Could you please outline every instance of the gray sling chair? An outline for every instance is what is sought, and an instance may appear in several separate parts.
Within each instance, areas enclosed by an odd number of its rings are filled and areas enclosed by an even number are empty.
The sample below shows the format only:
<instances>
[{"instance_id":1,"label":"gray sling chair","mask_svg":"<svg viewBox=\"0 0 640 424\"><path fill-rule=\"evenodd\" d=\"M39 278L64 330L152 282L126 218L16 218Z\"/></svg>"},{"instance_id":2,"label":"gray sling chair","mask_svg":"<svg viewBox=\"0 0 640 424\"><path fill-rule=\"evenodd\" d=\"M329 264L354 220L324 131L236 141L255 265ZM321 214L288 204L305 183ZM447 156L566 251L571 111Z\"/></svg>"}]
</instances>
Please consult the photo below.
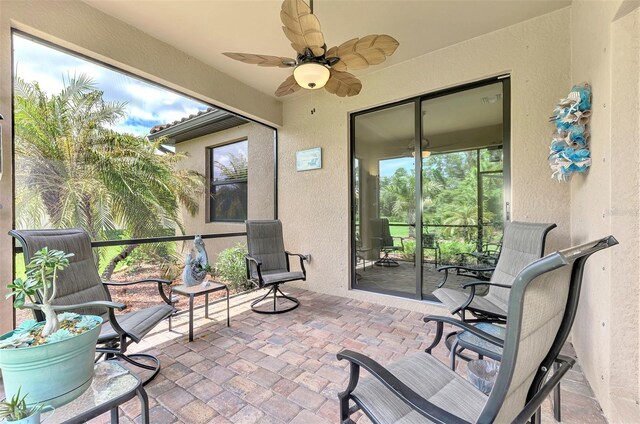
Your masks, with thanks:
<instances>
[{"instance_id":1,"label":"gray sling chair","mask_svg":"<svg viewBox=\"0 0 640 424\"><path fill-rule=\"evenodd\" d=\"M251 307L254 312L266 314L274 314L287 312L299 307L299 301L295 298L284 294L279 287L283 283L299 280L306 281L306 270L303 262L308 259L303 255L291 253L284 249L282 225L281 220L247 220L246 224L248 247L248 255L245 256L246 260L247 279L256 284L260 288L269 287L268 292L262 297L252 302ZM301 271L291 271L289 259L290 255L299 257ZM266 300L270 301L267 297L273 293L273 305L271 309L261 309L259 304ZM288 301L293 304L288 307L278 308L278 302Z\"/></svg>"},{"instance_id":2,"label":"gray sling chair","mask_svg":"<svg viewBox=\"0 0 640 424\"><path fill-rule=\"evenodd\" d=\"M472 423L484 424L495 423L525 423L535 415L532 422L538 423L541 415L535 412L574 363L574 359L562 356L560 352L570 332L576 313L585 263L589 256L618 242L611 236L583 245L553 253L526 266L518 273L510 292L507 325L504 341L478 330L471 324L448 317L427 317L428 320L439 319L474 333L493 344L503 347L502 361L493 389L488 397L432 355L420 352L407 356L385 368L367 356L347 350L338 353L338 360L347 359L350 363L350 378L347 389L339 395L341 424L353 423L349 416L360 409L375 423L444 423L449 424ZM360 367L366 370L372 375L359 383ZM554 363L560 364L554 373L547 379Z\"/></svg>"},{"instance_id":3,"label":"gray sling chair","mask_svg":"<svg viewBox=\"0 0 640 424\"><path fill-rule=\"evenodd\" d=\"M373 245L377 247L380 251L384 253L383 257L376 261L374 265L388 267L398 267L400 263L389 257L389 253L396 251L404 251L403 237L393 237L390 232L390 226L388 218L376 218L371 220L371 229ZM396 246L394 242L396 238L400 240L401 246Z\"/></svg>"},{"instance_id":4,"label":"gray sling chair","mask_svg":"<svg viewBox=\"0 0 640 424\"><path fill-rule=\"evenodd\" d=\"M13 230L8 233L17 239L22 245L25 263L29 262L34 253L44 247L75 254L70 259L70 265L58 275L58 292L54 304L56 311L71 311L82 314L100 315L104 320L96 351L108 359L121 359L133 365L153 372L142 384L147 384L160 372L160 360L151 354L126 354L127 348L132 342L138 342L161 321L176 311L163 290L163 285L170 286L171 282L163 279L151 278L133 282L106 282L101 280L95 265L90 236L82 229L52 229L50 230ZM124 304L112 301L107 286L125 286L143 283L157 283L160 297L164 303L122 315L115 315L114 311L126 309ZM40 311L34 310L37 320L45 319ZM154 365L142 363L135 359L149 359Z\"/></svg>"},{"instance_id":5,"label":"gray sling chair","mask_svg":"<svg viewBox=\"0 0 640 424\"><path fill-rule=\"evenodd\" d=\"M449 309L452 314L458 314L465 321L505 321L507 314L507 305L510 289L516 275L523 267L544 254L545 242L548 232L555 228L556 224L515 222L507 223L504 233L501 255L489 281L479 280L473 280L463 284L462 288L469 291L466 292L444 286L447 280L449 270L462 267L456 266L446 266L438 269L445 272L444 278L432 294L437 298ZM488 292L485 296L476 295L476 289L480 287L488 287ZM474 318L468 319L466 312L471 313Z\"/></svg>"}]
</instances>

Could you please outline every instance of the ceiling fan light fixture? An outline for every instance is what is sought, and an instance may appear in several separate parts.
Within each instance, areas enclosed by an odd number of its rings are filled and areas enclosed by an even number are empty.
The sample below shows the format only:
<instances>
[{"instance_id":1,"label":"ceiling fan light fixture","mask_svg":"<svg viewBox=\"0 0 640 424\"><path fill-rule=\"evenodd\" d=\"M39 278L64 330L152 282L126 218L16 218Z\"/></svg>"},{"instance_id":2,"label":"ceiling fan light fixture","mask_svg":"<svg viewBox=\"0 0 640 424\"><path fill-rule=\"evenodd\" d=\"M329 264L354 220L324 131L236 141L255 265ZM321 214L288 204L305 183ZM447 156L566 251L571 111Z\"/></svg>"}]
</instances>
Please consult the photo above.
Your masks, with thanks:
<instances>
[{"instance_id":1,"label":"ceiling fan light fixture","mask_svg":"<svg viewBox=\"0 0 640 424\"><path fill-rule=\"evenodd\" d=\"M314 90L323 88L327 82L330 76L330 71L326 66L313 62L307 62L299 65L295 68L293 73L296 81L302 88Z\"/></svg>"},{"instance_id":2,"label":"ceiling fan light fixture","mask_svg":"<svg viewBox=\"0 0 640 424\"><path fill-rule=\"evenodd\" d=\"M426 150L423 150L422 153L422 158L424 159L429 157L430 155L431 157L431 152ZM412 157L415 157L415 151L412 151Z\"/></svg>"}]
</instances>

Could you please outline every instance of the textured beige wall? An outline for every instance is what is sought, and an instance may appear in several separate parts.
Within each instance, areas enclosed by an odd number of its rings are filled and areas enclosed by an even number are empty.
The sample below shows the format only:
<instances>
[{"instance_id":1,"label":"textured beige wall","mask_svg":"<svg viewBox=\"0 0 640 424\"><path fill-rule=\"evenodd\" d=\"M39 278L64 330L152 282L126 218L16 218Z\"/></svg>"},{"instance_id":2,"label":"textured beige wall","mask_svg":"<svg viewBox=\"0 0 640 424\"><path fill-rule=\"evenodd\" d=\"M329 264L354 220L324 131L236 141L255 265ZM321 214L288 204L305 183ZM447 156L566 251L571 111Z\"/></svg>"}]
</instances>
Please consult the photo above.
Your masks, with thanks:
<instances>
[{"instance_id":1,"label":"textured beige wall","mask_svg":"<svg viewBox=\"0 0 640 424\"><path fill-rule=\"evenodd\" d=\"M273 153L274 130L261 124L253 123L248 123L234 128L179 143L175 146L177 151L187 153L190 157L179 164L181 169L191 169L206 175L207 171L207 148L235 141L248 140L248 215L249 219L273 219L274 211L274 172ZM206 194L202 199L197 216L191 217L183 210L183 220L185 224L185 230L187 234L203 234L245 232L245 223L217 222L206 222ZM215 263L219 252L224 249L235 245L239 242L246 243L246 237L233 237L235 238L206 239L205 243L210 263ZM192 248L192 243L188 243L186 249Z\"/></svg>"},{"instance_id":2,"label":"textured beige wall","mask_svg":"<svg viewBox=\"0 0 640 424\"><path fill-rule=\"evenodd\" d=\"M357 97L341 99L320 90L284 103L284 126L279 132L279 213L283 221L287 248L312 255L308 270L309 281L299 285L323 292L342 295L425 311L430 308L423 303L359 291L349 291L349 242L350 238L349 207L349 113L405 98L494 76L510 73L512 77L512 158L512 219L556 222L559 228L551 233L549 248L558 248L569 244L569 185L552 182L547 162L548 148L552 127L547 120L558 98L564 94L569 86L570 62L569 8L559 11L422 56L364 76L362 92ZM318 146L323 148L323 168L317 171L295 172L295 151Z\"/></svg>"},{"instance_id":3,"label":"textured beige wall","mask_svg":"<svg viewBox=\"0 0 640 424\"><path fill-rule=\"evenodd\" d=\"M213 103L273 125L281 125L282 109L280 102L254 89L166 44L154 39L142 32L94 9L82 2L73 1L0 1L0 113L4 115L2 149L3 176L0 182L0 276L0 288L12 279L11 241L7 234L12 225L11 137L11 28L16 28L157 82L205 101ZM1 296L0 301L0 333L12 327L12 313L10 304Z\"/></svg>"},{"instance_id":4,"label":"textured beige wall","mask_svg":"<svg viewBox=\"0 0 640 424\"><path fill-rule=\"evenodd\" d=\"M640 230L638 221L640 206L639 190L640 180L639 163L640 99L640 12L629 2L614 1L604 2L579 1L573 3L571 18L572 48L572 82L589 81L593 87L593 113L591 123L591 145L593 164L587 176L574 178L571 185L572 242L577 243L612 233L621 244L607 253L594 256L587 265L580 308L573 331L573 342L583 369L595 392L610 422L640 422L639 396L640 298Z\"/></svg>"}]
</instances>

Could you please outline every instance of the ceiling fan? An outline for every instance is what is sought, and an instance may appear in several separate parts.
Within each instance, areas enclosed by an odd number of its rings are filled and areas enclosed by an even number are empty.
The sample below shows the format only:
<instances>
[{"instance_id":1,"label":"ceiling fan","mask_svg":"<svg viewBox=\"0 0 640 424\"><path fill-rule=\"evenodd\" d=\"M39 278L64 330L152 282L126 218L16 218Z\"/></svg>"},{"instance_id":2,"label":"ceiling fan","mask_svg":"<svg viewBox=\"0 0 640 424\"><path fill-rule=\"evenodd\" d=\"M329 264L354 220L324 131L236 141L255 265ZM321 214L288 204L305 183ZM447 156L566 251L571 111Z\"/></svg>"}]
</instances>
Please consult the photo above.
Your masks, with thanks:
<instances>
[{"instance_id":1,"label":"ceiling fan","mask_svg":"<svg viewBox=\"0 0 640 424\"><path fill-rule=\"evenodd\" d=\"M359 70L384 62L388 56L392 55L400 44L390 35L370 35L360 38L355 38L345 42L338 46L327 49L318 19L313 13L313 0L310 0L311 8L302 0L284 0L281 9L280 16L284 26L282 28L291 45L297 53L296 59L285 57L240 53L222 53L231 58L246 63L267 67L294 68L293 75L289 76L276 90L275 95L279 97L294 93L301 88L314 90L324 87L327 91L340 97L358 95L363 85L356 77L347 71Z\"/></svg>"}]
</instances>

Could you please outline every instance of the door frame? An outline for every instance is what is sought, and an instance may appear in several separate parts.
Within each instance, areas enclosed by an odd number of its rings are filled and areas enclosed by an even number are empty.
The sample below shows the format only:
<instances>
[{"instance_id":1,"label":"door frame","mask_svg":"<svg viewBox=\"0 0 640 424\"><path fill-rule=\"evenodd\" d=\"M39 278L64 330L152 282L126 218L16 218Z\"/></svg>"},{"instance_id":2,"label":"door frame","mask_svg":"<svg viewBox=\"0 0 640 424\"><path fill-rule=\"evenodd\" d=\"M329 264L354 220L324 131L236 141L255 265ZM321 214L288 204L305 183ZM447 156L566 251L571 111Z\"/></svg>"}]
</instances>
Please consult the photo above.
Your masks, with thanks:
<instances>
[{"instance_id":1,"label":"door frame","mask_svg":"<svg viewBox=\"0 0 640 424\"><path fill-rule=\"evenodd\" d=\"M511 211L511 109L511 95L510 73L428 93L354 112L349 114L349 179L350 234L349 265L350 263L349 290L359 290L418 300L437 301L433 296L423 296L422 289L423 270L422 263L422 237L416 237L416 252L421 252L415 255L416 281L416 290L414 294L385 289L358 288L356 282L356 213L355 180L353 176L355 152L355 119L359 116L374 112L412 103L414 104L414 126L415 169L416 217L422 217L422 172L421 141L423 129L422 124L422 102L429 100L500 82L502 83L503 121L503 215L505 223L510 221ZM416 234L422 234L422 219L416 219L415 228Z\"/></svg>"}]
</instances>

